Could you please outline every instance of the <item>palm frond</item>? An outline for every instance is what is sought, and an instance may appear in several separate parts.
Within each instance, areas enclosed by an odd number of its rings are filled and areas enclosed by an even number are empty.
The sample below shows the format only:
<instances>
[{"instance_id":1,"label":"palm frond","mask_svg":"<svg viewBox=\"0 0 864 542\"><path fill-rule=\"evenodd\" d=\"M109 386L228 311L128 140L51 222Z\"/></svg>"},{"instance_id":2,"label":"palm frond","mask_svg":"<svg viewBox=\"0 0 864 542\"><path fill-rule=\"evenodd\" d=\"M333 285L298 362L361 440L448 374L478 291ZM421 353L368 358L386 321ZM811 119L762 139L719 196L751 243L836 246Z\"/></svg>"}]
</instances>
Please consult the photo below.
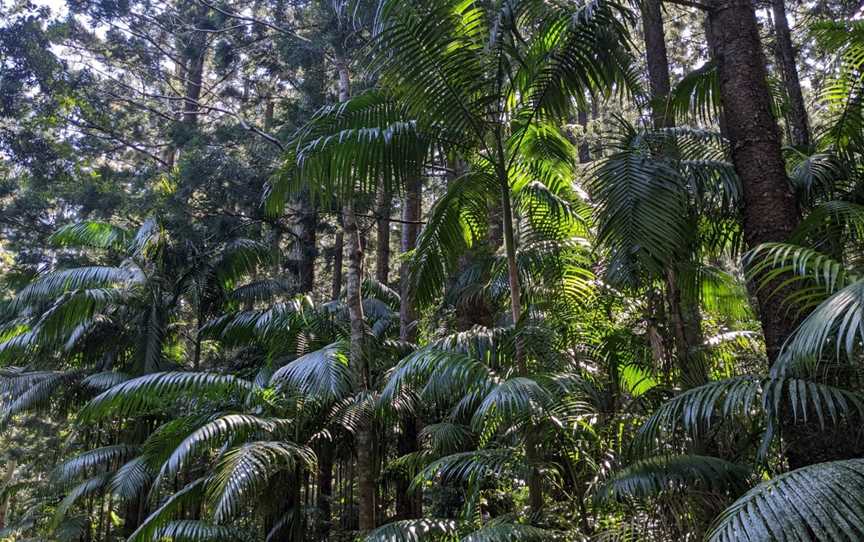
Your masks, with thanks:
<instances>
[{"instance_id":1,"label":"palm frond","mask_svg":"<svg viewBox=\"0 0 864 542\"><path fill-rule=\"evenodd\" d=\"M55 469L55 476L59 482L66 482L99 466L112 471L123 462L138 452L138 448L124 444L117 444L98 448L84 452L73 458L64 462Z\"/></svg>"},{"instance_id":2,"label":"palm frond","mask_svg":"<svg viewBox=\"0 0 864 542\"><path fill-rule=\"evenodd\" d=\"M167 402L179 396L187 394L222 397L245 393L251 390L252 386L250 382L233 376L210 373L180 372L165 372L146 375L126 381L100 394L85 405L79 414L81 419L90 420L115 415L123 416L133 414L143 409L164 408L168 406Z\"/></svg>"},{"instance_id":3,"label":"palm frond","mask_svg":"<svg viewBox=\"0 0 864 542\"><path fill-rule=\"evenodd\" d=\"M107 249L123 250L127 248L133 237L133 233L126 229L106 222L92 221L86 221L66 225L60 228L50 236L49 241L59 246L66 247L73 247Z\"/></svg>"},{"instance_id":4,"label":"palm frond","mask_svg":"<svg viewBox=\"0 0 864 542\"><path fill-rule=\"evenodd\" d=\"M663 492L673 492L685 489L703 490L723 492L743 487L750 473L748 468L716 457L692 455L652 457L634 462L615 473L612 478L604 483L595 496L601 500L621 500L632 499L639 500L657 496Z\"/></svg>"},{"instance_id":5,"label":"palm frond","mask_svg":"<svg viewBox=\"0 0 864 542\"><path fill-rule=\"evenodd\" d=\"M155 534L165 527L171 519L179 514L183 507L199 503L203 493L204 479L200 478L186 485L180 490L167 498L157 509L153 511L131 535L127 538L127 542L150 542L155 539Z\"/></svg>"},{"instance_id":6,"label":"palm frond","mask_svg":"<svg viewBox=\"0 0 864 542\"><path fill-rule=\"evenodd\" d=\"M315 456L308 448L285 442L258 441L246 443L224 453L206 485L207 498L213 509L213 517L218 524L236 516L244 508L246 500L265 487L267 482L274 473L282 469L292 469L297 462L307 466L315 464Z\"/></svg>"},{"instance_id":7,"label":"palm frond","mask_svg":"<svg viewBox=\"0 0 864 542\"><path fill-rule=\"evenodd\" d=\"M818 541L857 540L864 537L864 505L859 496L864 494L864 459L852 459L812 465L783 474L756 486L735 502L720 515L706 539L712 542L730 542L742 540L811 540Z\"/></svg>"},{"instance_id":8,"label":"palm frond","mask_svg":"<svg viewBox=\"0 0 864 542\"><path fill-rule=\"evenodd\" d=\"M153 540L170 540L174 542L238 542L244 540L242 534L234 528L210 524L199 520L178 520L171 521L155 530Z\"/></svg>"},{"instance_id":9,"label":"palm frond","mask_svg":"<svg viewBox=\"0 0 864 542\"><path fill-rule=\"evenodd\" d=\"M456 534L457 530L457 524L454 520L442 519L424 519L417 519L396 521L375 529L365 536L365 542L422 542L430 540L445 539Z\"/></svg>"}]
</instances>

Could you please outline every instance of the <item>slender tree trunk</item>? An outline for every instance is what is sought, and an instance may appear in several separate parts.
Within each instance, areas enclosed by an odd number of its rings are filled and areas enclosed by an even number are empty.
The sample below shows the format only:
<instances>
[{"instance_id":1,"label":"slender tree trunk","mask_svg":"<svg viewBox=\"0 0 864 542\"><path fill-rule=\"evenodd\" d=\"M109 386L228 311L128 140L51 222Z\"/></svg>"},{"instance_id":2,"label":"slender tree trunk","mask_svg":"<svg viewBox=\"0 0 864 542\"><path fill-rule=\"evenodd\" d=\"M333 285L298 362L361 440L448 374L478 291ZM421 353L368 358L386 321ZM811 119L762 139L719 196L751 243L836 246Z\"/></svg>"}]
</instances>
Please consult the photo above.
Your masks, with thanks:
<instances>
[{"instance_id":1,"label":"slender tree trunk","mask_svg":"<svg viewBox=\"0 0 864 542\"><path fill-rule=\"evenodd\" d=\"M335 237L333 252L333 266L331 292L331 299L338 299L341 295L343 275L344 234L340 225Z\"/></svg>"},{"instance_id":2,"label":"slender tree trunk","mask_svg":"<svg viewBox=\"0 0 864 542\"><path fill-rule=\"evenodd\" d=\"M363 278L363 246L357 222L353 201L344 201L343 206L343 228L348 249L348 262L346 278L347 303L350 322L350 335L349 362L359 369L362 381L361 385L364 390L371 390L371 385L369 368L364 353L364 338L365 334L361 287ZM357 456L358 486L359 529L364 532L373 529L377 526L376 462L373 451L374 439L374 427L371 420L362 421L355 434ZM350 95L348 66L343 57L336 62L339 75L339 101L347 101Z\"/></svg>"},{"instance_id":3,"label":"slender tree trunk","mask_svg":"<svg viewBox=\"0 0 864 542\"><path fill-rule=\"evenodd\" d=\"M0 489L5 490L13 482L14 476L14 472L17 467L17 461L14 459L7 460L4 475L3 483ZM11 506L11 494L7 493L0 505L0 529L5 528Z\"/></svg>"},{"instance_id":4,"label":"slender tree trunk","mask_svg":"<svg viewBox=\"0 0 864 542\"><path fill-rule=\"evenodd\" d=\"M413 250L416 246L420 228L419 223L422 211L422 184L420 179L408 181L406 188L406 194L403 208L402 219L401 251L403 255ZM416 342L416 311L411 295L411 288L409 276L409 263L403 259L400 268L400 339L407 342Z\"/></svg>"},{"instance_id":5,"label":"slender tree trunk","mask_svg":"<svg viewBox=\"0 0 864 542\"><path fill-rule=\"evenodd\" d=\"M418 179L412 179L406 183L402 217L401 251L403 255L415 249L420 229L419 223L422 212L422 182ZM411 288L409 274L409 263L403 258L400 269L400 341L414 343L418 339L416 326L417 314L411 295ZM413 494L409 494L410 476L400 474L395 481L396 519L420 518L422 514L422 494L420 490ZM397 453L402 456L415 452L419 449L418 442L418 420L413 414L407 414L400 421L401 437L397 445Z\"/></svg>"},{"instance_id":6,"label":"slender tree trunk","mask_svg":"<svg viewBox=\"0 0 864 542\"><path fill-rule=\"evenodd\" d=\"M791 143L795 146L806 146L810 144L810 134L808 117L801 88L796 62L796 56L792 40L786 12L785 0L772 0L771 4L775 27L776 47L776 56L781 69L788 101L787 121L791 137Z\"/></svg>"},{"instance_id":7,"label":"slender tree trunk","mask_svg":"<svg viewBox=\"0 0 864 542\"><path fill-rule=\"evenodd\" d=\"M516 256L515 236L510 195L509 183L505 180L501 190L501 201L503 236L508 266L508 279L510 288L511 306L511 314L514 324L518 323L522 316L521 295L521 287ZM527 370L524 364L523 356L518 355L520 373L526 374Z\"/></svg>"},{"instance_id":8,"label":"slender tree trunk","mask_svg":"<svg viewBox=\"0 0 864 542\"><path fill-rule=\"evenodd\" d=\"M386 285L389 281L390 265L390 241L391 237L390 230L390 218L392 198L391 193L382 187L378 192L376 199L376 231L377 235L376 258L376 280L381 283Z\"/></svg>"},{"instance_id":9,"label":"slender tree trunk","mask_svg":"<svg viewBox=\"0 0 864 542\"><path fill-rule=\"evenodd\" d=\"M510 288L511 304L511 315L515 326L520 320L522 315L521 294L521 287L516 256L516 243L509 183L504 166L506 156L499 138L499 155L502 163L499 170L499 176L501 184L501 202L503 235L508 267L508 279ZM539 465L540 455L533 435L530 429L526 437L526 460L533 465L529 473L527 483L529 491L529 503L533 514L539 512L543 504L543 495ZM526 377L528 373L524 352L524 347L521 341L516 340L516 358L518 373Z\"/></svg>"},{"instance_id":10,"label":"slender tree trunk","mask_svg":"<svg viewBox=\"0 0 864 542\"><path fill-rule=\"evenodd\" d=\"M677 262L667 262L665 272L666 295L669 306L669 321L676 349L675 359L679 367L684 384L689 387L705 383L708 374L698 356L698 348L702 343L701 320L698 306L691 300L683 298L677 278L676 267ZM671 89L669 66L662 13L661 0L644 0L641 5L646 51L646 58L651 90L652 119L655 130L674 126L675 119L668 107L668 99ZM698 219L693 217L694 222Z\"/></svg>"},{"instance_id":11,"label":"slender tree trunk","mask_svg":"<svg viewBox=\"0 0 864 542\"><path fill-rule=\"evenodd\" d=\"M589 145L587 136L588 120L588 112L581 108L577 113L577 121L582 129L582 139L578 146L578 153L579 163L584 164L590 162L591 158Z\"/></svg>"},{"instance_id":12,"label":"slender tree trunk","mask_svg":"<svg viewBox=\"0 0 864 542\"><path fill-rule=\"evenodd\" d=\"M332 491L334 452L333 443L324 443L318 453L318 461L316 507L318 512L317 531L317 540L322 541L328 540L330 532L332 520Z\"/></svg>"}]
</instances>

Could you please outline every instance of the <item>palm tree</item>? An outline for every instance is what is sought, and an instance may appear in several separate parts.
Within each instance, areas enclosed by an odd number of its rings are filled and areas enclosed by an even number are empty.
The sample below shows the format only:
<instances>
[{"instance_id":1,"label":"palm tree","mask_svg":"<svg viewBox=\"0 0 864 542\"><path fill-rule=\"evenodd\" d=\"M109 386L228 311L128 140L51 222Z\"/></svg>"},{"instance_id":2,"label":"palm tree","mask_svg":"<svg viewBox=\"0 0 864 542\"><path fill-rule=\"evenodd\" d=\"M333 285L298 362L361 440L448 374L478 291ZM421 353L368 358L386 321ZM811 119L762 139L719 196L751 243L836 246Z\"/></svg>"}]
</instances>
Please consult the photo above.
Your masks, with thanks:
<instances>
[{"instance_id":1,"label":"palm tree","mask_svg":"<svg viewBox=\"0 0 864 542\"><path fill-rule=\"evenodd\" d=\"M94 265L49 271L35 278L8 304L1 350L4 356L14 356L22 366L9 368L2 374L2 414L4 423L19 413L78 403L134 376L181 366L183 350L195 368L200 362L202 337L199 330L214 309L222 304L238 279L254 270L269 255L265 246L242 238L217 244L206 250L197 250L189 244L177 244L157 220L151 218L134 231L102 222L82 222L61 228L51 238L61 248L102 252L110 265ZM82 442L121 438L132 446L147 438L148 425L130 420L109 431L82 434ZM125 528L130 534L141 518L138 495L128 495ZM103 493L107 486L91 480L77 496ZM117 460L116 454L102 460Z\"/></svg>"}]
</instances>

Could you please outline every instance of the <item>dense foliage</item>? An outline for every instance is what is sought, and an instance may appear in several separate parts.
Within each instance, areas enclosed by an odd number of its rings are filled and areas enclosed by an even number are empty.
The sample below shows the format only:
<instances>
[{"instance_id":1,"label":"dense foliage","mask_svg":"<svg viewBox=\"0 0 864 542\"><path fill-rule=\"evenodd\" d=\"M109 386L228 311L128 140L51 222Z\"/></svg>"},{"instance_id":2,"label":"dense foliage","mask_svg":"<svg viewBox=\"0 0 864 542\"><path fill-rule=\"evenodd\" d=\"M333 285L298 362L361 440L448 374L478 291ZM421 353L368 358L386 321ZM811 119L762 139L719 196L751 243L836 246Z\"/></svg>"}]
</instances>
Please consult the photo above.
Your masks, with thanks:
<instances>
[{"instance_id":1,"label":"dense foliage","mask_svg":"<svg viewBox=\"0 0 864 542\"><path fill-rule=\"evenodd\" d=\"M0 541L484 541L862 540L864 535L864 28L857 6L838 0L761 3L677 0L76 0L0 4Z\"/></svg>"}]
</instances>

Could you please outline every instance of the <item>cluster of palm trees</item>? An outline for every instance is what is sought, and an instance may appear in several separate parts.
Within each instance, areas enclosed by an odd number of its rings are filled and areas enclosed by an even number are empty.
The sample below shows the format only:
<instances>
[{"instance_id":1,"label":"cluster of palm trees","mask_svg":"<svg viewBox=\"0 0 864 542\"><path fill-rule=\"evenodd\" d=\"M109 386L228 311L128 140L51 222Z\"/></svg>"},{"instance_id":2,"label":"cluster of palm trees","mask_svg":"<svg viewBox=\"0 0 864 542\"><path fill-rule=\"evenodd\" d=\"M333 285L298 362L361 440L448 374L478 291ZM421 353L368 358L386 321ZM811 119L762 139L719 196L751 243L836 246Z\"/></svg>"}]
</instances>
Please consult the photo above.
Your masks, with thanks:
<instances>
[{"instance_id":1,"label":"cluster of palm trees","mask_svg":"<svg viewBox=\"0 0 864 542\"><path fill-rule=\"evenodd\" d=\"M155 216L133 230L91 221L64 227L52 238L58 249L84 251L107 265L52 270L37 277L4 306L0 356L10 360L0 380L3 423L40 408L74 415L73 458L61 463L9 534L77 540L326 540L361 532L368 540L659 539L703 536L710 540L855 540L864 535L864 465L859 436L864 403L859 384L864 290L858 269L864 213L860 198L862 27L857 22L821 24L815 30L825 45L840 52L825 131L810 148L788 149L789 176L805 218L788 241L745 247L747 186L726 136L706 129L635 125L623 118L591 165L579 166L575 143L562 126L590 101L643 96L630 53L631 11L610 0L577 3L523 0L500 2L386 0L380 4L369 52L376 88L350 96L349 73L340 73L341 103L324 108L288 142L284 164L264 194L266 209L278 215L295 192L341 206L348 258L345 290L325 303L291 291L271 268L271 246L233 237L198 247L177 238ZM404 195L403 261L399 291L366 276L356 215L379 192ZM797 330L765 362L743 273L754 297L774 299ZM717 69L684 80L672 94L670 110L717 108ZM420 181L431 169L448 172L432 207L420 216Z\"/></svg>"}]
</instances>

